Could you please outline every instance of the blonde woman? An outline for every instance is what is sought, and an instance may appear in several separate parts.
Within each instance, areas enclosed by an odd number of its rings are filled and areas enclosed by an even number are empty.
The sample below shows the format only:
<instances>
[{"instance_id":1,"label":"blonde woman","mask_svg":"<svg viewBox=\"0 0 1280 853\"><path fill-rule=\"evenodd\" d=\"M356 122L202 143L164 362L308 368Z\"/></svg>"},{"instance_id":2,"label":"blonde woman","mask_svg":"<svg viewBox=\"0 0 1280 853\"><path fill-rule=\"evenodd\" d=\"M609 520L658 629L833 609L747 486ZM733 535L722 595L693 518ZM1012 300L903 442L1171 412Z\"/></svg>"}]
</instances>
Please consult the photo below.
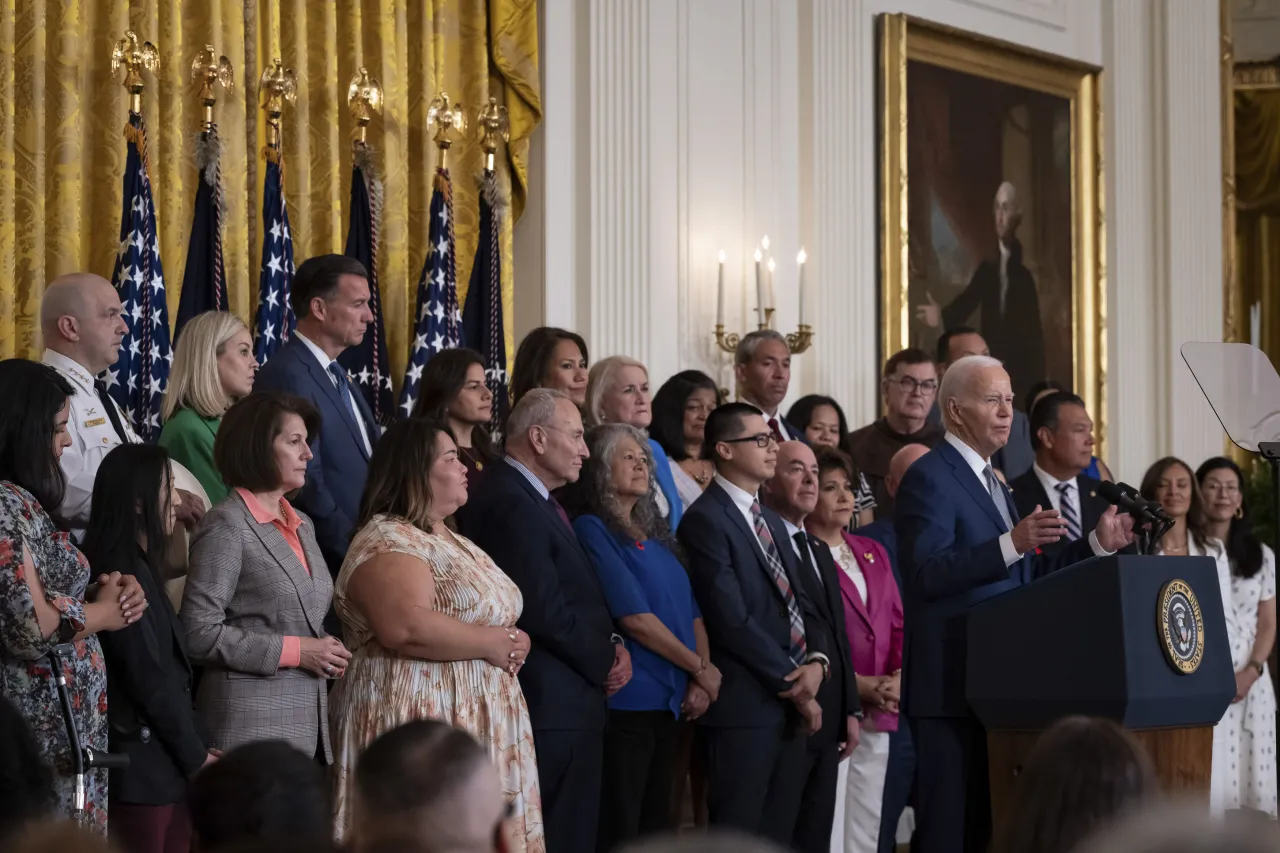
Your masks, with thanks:
<instances>
[{"instance_id":1,"label":"blonde woman","mask_svg":"<svg viewBox=\"0 0 1280 853\"><path fill-rule=\"evenodd\" d=\"M590 428L606 424L625 424L643 431L652 457L652 473L658 487L654 495L659 511L671 530L675 530L683 513L684 504L677 489L670 462L661 444L647 435L653 416L652 397L647 369L642 362L625 356L610 356L591 366L586 392L584 426Z\"/></svg>"},{"instance_id":2,"label":"blonde woman","mask_svg":"<svg viewBox=\"0 0 1280 853\"><path fill-rule=\"evenodd\" d=\"M253 353L252 339L246 325L232 313L212 311L198 315L185 326L176 347L168 386L162 405L164 424L159 441L175 461L190 470L199 481L212 504L220 503L230 493L213 463L214 440L224 413L235 401L251 393L258 365Z\"/></svg>"}]
</instances>

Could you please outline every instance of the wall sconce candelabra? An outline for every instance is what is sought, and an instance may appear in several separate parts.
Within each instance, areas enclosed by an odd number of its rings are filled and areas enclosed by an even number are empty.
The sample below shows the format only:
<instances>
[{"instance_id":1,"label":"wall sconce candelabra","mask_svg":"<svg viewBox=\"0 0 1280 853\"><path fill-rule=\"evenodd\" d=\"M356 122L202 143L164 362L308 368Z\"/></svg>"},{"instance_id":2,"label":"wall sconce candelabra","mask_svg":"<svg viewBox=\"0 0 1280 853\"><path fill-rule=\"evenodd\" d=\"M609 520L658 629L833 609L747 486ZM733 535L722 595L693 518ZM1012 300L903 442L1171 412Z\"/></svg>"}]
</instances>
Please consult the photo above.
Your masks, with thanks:
<instances>
[{"instance_id":1,"label":"wall sconce candelabra","mask_svg":"<svg viewBox=\"0 0 1280 853\"><path fill-rule=\"evenodd\" d=\"M775 312L775 295L773 285L773 275L776 265L772 256L766 257L769 247L769 239L766 235L753 253L757 302L757 330L771 329ZM798 273L798 294L799 306L797 330L784 336L791 353L798 354L805 352L812 345L813 329L806 322L806 288L804 271L807 255L803 247L797 255ZM725 314L725 293L724 270L727 255L721 250L718 256L717 310L715 330L715 340L720 349L734 354L741 339L739 333L726 333L724 324Z\"/></svg>"}]
</instances>

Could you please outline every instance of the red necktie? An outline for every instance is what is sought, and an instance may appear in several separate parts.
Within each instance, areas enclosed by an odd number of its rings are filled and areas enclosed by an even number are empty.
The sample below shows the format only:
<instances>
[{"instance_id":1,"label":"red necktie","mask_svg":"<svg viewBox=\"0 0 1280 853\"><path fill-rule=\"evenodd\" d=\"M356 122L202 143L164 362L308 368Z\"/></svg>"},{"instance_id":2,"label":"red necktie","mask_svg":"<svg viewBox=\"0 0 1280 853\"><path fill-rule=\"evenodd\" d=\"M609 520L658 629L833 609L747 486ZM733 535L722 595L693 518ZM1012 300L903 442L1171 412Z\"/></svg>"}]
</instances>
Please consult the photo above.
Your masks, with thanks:
<instances>
[{"instance_id":1,"label":"red necktie","mask_svg":"<svg viewBox=\"0 0 1280 853\"><path fill-rule=\"evenodd\" d=\"M547 499L566 526L572 529L572 525L567 513L560 503L553 496L549 495Z\"/></svg>"},{"instance_id":2,"label":"red necktie","mask_svg":"<svg viewBox=\"0 0 1280 853\"><path fill-rule=\"evenodd\" d=\"M780 444L784 442L784 438L781 432L780 426L776 416L768 419L767 424L776 442Z\"/></svg>"}]
</instances>

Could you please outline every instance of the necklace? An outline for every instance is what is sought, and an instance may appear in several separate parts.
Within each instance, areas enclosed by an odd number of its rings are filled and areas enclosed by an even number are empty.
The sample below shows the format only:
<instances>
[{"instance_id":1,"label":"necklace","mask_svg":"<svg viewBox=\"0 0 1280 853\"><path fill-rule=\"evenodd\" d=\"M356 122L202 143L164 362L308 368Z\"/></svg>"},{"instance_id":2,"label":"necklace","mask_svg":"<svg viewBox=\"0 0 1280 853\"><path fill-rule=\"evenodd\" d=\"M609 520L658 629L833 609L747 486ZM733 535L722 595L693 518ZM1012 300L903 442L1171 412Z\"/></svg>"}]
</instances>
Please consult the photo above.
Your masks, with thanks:
<instances>
[{"instance_id":1,"label":"necklace","mask_svg":"<svg viewBox=\"0 0 1280 853\"><path fill-rule=\"evenodd\" d=\"M705 460L692 460L691 458L690 462L700 464L703 473L692 472L688 472L695 482L701 486L706 486L710 481L712 475L713 469L709 461Z\"/></svg>"},{"instance_id":2,"label":"necklace","mask_svg":"<svg viewBox=\"0 0 1280 853\"><path fill-rule=\"evenodd\" d=\"M468 448L465 448L459 445L457 448L459 453L472 463L477 471L484 471L484 462L469 452Z\"/></svg>"}]
</instances>

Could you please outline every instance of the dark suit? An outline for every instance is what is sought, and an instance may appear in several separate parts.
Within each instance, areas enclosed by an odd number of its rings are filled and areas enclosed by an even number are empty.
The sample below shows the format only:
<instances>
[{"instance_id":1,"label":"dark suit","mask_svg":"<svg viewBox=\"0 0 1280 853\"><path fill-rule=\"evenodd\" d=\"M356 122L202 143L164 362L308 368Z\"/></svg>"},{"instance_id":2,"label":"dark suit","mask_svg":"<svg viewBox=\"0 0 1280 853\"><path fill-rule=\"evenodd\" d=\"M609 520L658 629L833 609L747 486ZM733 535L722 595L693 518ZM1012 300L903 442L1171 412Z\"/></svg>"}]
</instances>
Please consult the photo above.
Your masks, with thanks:
<instances>
[{"instance_id":1,"label":"dark suit","mask_svg":"<svg viewBox=\"0 0 1280 853\"><path fill-rule=\"evenodd\" d=\"M455 515L461 532L484 550L519 587L523 596L523 611L517 626L529 634L532 649L519 675L533 727L548 853L592 853L596 844L606 716L605 681L614 663L613 626L604 593L590 560L571 529L520 471L502 460L493 465L470 500Z\"/></svg>"},{"instance_id":2,"label":"dark suit","mask_svg":"<svg viewBox=\"0 0 1280 853\"><path fill-rule=\"evenodd\" d=\"M808 739L800 730L802 720L790 701L777 696L792 686L783 679L796 668L789 657L790 631L788 609L754 533L728 493L714 480L683 516L677 535L688 557L691 583L704 618L712 661L723 674L720 695L700 721L698 737L708 774L708 810L710 822L765 836L786 846L790 846L800 804L794 791L804 785L802 772ZM762 510L804 619L808 651L835 657L825 642L815 604L797 581L801 569L780 518L767 508Z\"/></svg>"},{"instance_id":3,"label":"dark suit","mask_svg":"<svg viewBox=\"0 0 1280 853\"><path fill-rule=\"evenodd\" d=\"M906 628L903 674L903 706L909 718L917 755L918 821L919 853L984 850L991 831L985 732L970 710L966 697L967 620L970 606L1094 554L1086 537L1051 554L1028 553L1006 568L999 541L1006 529L992 496L958 450L945 440L909 468L896 495L895 524L905 596ZM999 493L1015 526L1019 517L1005 489Z\"/></svg>"},{"instance_id":4,"label":"dark suit","mask_svg":"<svg viewBox=\"0 0 1280 853\"><path fill-rule=\"evenodd\" d=\"M815 603L816 621L806 620L806 634L821 633L823 644L831 651L830 678L821 685L817 698L822 710L822 729L808 739L807 750L800 754L796 775L803 782L791 792L799 805L790 848L800 853L827 853L831 841L837 779L840 766L839 744L846 740L848 717L862 713L847 631L839 574L829 547L806 533L811 563L800 566L799 579L807 596Z\"/></svg>"},{"instance_id":5,"label":"dark suit","mask_svg":"<svg viewBox=\"0 0 1280 853\"><path fill-rule=\"evenodd\" d=\"M1081 474L1076 477L1076 487L1074 492L1080 516L1082 539L1095 529L1099 520L1109 507L1108 501L1098 495L1099 481ZM1032 513L1037 505L1043 509L1050 509L1054 505L1033 469L1009 483L1015 507L1021 517ZM1061 542L1041 547L1046 552L1059 550L1067 544L1065 538Z\"/></svg>"},{"instance_id":6,"label":"dark suit","mask_svg":"<svg viewBox=\"0 0 1280 853\"><path fill-rule=\"evenodd\" d=\"M129 756L128 769L110 771L110 794L113 801L141 805L162 806L182 802L189 778L202 767L208 756L205 738L192 700L192 668L185 651L184 632L166 595L141 556L132 565L119 568L137 578L149 604L137 622L121 630L99 634L108 673L108 714L111 750ZM101 573L112 571L112 567L98 567Z\"/></svg>"},{"instance_id":7,"label":"dark suit","mask_svg":"<svg viewBox=\"0 0 1280 853\"><path fill-rule=\"evenodd\" d=\"M358 425L349 405L343 400L333 380L306 345L295 337L282 347L257 373L254 391L281 391L307 399L319 410L322 423L319 436L313 436L310 445L314 457L308 464L305 484L292 504L311 518L324 559L334 577L340 571L353 531L367 475L369 459ZM379 436L377 425L363 395L356 390L352 394L372 447Z\"/></svg>"},{"instance_id":8,"label":"dark suit","mask_svg":"<svg viewBox=\"0 0 1280 853\"><path fill-rule=\"evenodd\" d=\"M1007 288L1002 312L1001 299L1000 255L982 262L975 271L967 287L942 310L943 328L949 329L966 324L974 311L980 311L980 332L990 347L991 355L1001 360L1009 373L1014 393L1020 397L1025 396L1034 383L1045 378L1044 340L1038 294L1033 277L1022 261L1022 246L1015 241L1006 265Z\"/></svg>"}]
</instances>

